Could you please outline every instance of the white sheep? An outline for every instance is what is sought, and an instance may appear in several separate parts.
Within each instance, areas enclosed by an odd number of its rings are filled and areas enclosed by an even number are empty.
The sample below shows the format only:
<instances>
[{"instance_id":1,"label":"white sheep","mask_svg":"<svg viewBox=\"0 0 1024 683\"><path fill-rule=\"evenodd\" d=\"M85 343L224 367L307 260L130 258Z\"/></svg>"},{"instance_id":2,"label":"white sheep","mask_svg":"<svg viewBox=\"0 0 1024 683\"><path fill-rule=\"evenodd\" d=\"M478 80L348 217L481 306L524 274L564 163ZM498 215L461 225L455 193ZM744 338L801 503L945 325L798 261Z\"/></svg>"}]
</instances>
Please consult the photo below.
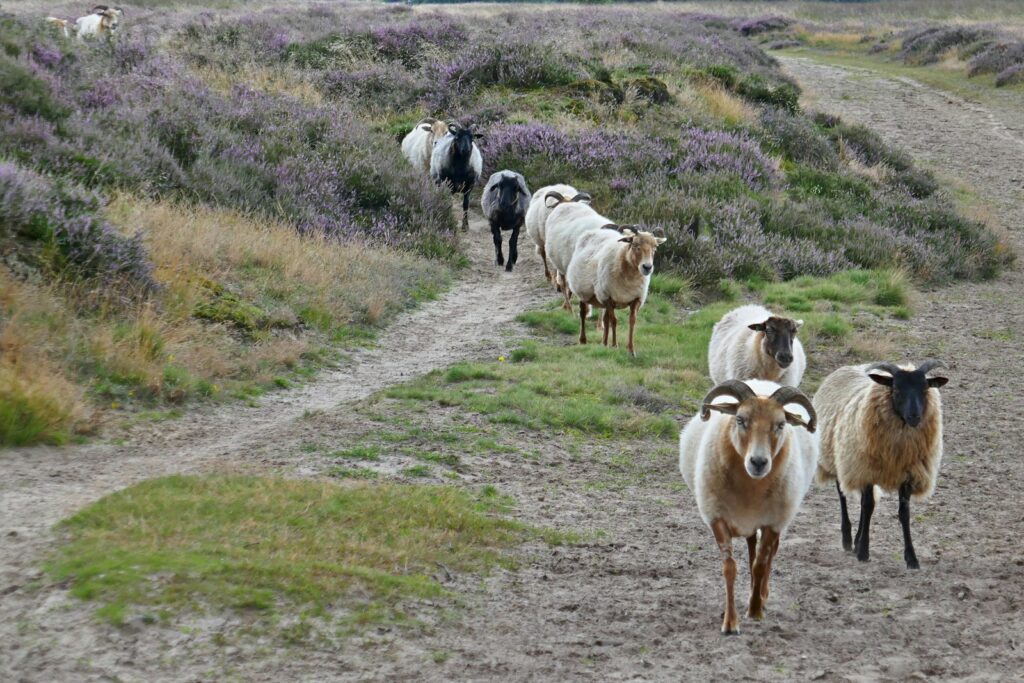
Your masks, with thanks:
<instances>
[{"instance_id":1,"label":"white sheep","mask_svg":"<svg viewBox=\"0 0 1024 683\"><path fill-rule=\"evenodd\" d=\"M929 371L942 365L939 361L927 361L915 369L910 365L900 366L890 363L841 367L826 378L813 399L821 421L821 457L816 476L821 483L835 479L840 501L842 545L846 551L855 550L859 561L869 561L869 527L875 504L875 487L891 492L899 491L898 515L903 532L905 564L910 569L920 568L910 535L910 499L925 500L934 492L943 452L941 399L938 389L947 383L947 377L927 377ZM845 495L860 492L861 510L856 540L852 539Z\"/></svg>"},{"instance_id":2,"label":"white sheep","mask_svg":"<svg viewBox=\"0 0 1024 683\"><path fill-rule=\"evenodd\" d=\"M528 235L536 246L536 252L540 256L544 270L545 278L554 283L554 277L548 266L548 261L545 248L547 220L553 207L548 205L545 199L549 193L554 193L570 201L578 201L591 202L590 194L580 192L570 185L562 184L556 184L543 187L536 191L532 197L526 214L525 225Z\"/></svg>"},{"instance_id":3,"label":"white sheep","mask_svg":"<svg viewBox=\"0 0 1024 683\"><path fill-rule=\"evenodd\" d=\"M124 14L123 9L119 7L109 7L102 5L95 6L90 14L75 20L75 31L79 39L83 40L88 37L103 36L110 38L119 26Z\"/></svg>"},{"instance_id":4,"label":"white sheep","mask_svg":"<svg viewBox=\"0 0 1024 683\"><path fill-rule=\"evenodd\" d=\"M631 226L605 226L604 228L583 233L578 239L566 276L567 288L579 298L581 323L580 344L586 344L585 323L589 305L604 308L604 344L608 343L609 331L612 337L612 346L617 346L615 308L629 308L629 329L627 349L635 357L634 334L638 311L646 301L651 275L654 269L653 259L656 248L666 240ZM617 228L617 232L607 228Z\"/></svg>"},{"instance_id":5,"label":"white sheep","mask_svg":"<svg viewBox=\"0 0 1024 683\"><path fill-rule=\"evenodd\" d=\"M76 30L76 25L69 20L51 16L47 16L44 21L59 31L60 31L64 38L70 38L71 32Z\"/></svg>"},{"instance_id":6,"label":"white sheep","mask_svg":"<svg viewBox=\"0 0 1024 683\"><path fill-rule=\"evenodd\" d=\"M402 153L412 166L425 175L429 173L432 153L435 142L446 135L448 131L448 123L432 118L426 118L419 122L403 139L401 145Z\"/></svg>"},{"instance_id":7,"label":"white sheep","mask_svg":"<svg viewBox=\"0 0 1024 683\"><path fill-rule=\"evenodd\" d=\"M551 263L556 285L561 288L564 299L563 307L567 312L572 310L572 292L565 279L579 237L584 233L607 226L614 226L615 222L599 214L585 201L571 201L555 191L547 195L545 200L551 210L546 223L546 235L545 246L547 258Z\"/></svg>"},{"instance_id":8,"label":"white sheep","mask_svg":"<svg viewBox=\"0 0 1024 683\"><path fill-rule=\"evenodd\" d=\"M475 133L469 128L449 124L447 133L434 144L430 164L430 176L436 183L447 185L453 193L463 193L463 227L468 229L468 210L470 193L482 175L483 167L482 155L474 140L480 138L483 134Z\"/></svg>"},{"instance_id":9,"label":"white sheep","mask_svg":"<svg viewBox=\"0 0 1024 683\"><path fill-rule=\"evenodd\" d=\"M739 620L735 606L734 585L737 569L732 554L732 538L742 537L747 540L751 578L751 591L747 614L749 618L761 619L769 592L768 583L773 559L781 537L795 516L813 480L818 454L815 410L809 398L797 389L762 380L741 381L733 379L717 385L707 394L697 415L690 419L680 436L680 471L695 498L701 516L714 535L721 555L726 592L726 603L721 630L723 634L739 633ZM795 404L795 411L785 409Z\"/></svg>"},{"instance_id":10,"label":"white sheep","mask_svg":"<svg viewBox=\"0 0 1024 683\"><path fill-rule=\"evenodd\" d=\"M806 368L806 358L802 345L795 335L804 321L776 316L761 305L745 305L728 312L715 324L709 345L709 372L713 382L719 383L729 379L741 379L754 378L774 381L787 386L799 386Z\"/></svg>"}]
</instances>

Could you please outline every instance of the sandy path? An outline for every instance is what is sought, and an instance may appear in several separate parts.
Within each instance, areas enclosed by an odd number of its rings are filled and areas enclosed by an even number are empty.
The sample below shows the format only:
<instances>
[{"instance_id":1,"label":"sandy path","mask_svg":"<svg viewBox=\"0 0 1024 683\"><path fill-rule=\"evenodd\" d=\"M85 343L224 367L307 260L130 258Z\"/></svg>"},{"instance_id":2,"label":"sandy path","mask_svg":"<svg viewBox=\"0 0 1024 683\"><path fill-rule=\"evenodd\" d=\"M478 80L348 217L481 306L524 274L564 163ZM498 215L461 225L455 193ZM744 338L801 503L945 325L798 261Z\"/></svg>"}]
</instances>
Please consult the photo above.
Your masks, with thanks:
<instances>
[{"instance_id":1,"label":"sandy path","mask_svg":"<svg viewBox=\"0 0 1024 683\"><path fill-rule=\"evenodd\" d=\"M38 550L50 543L52 525L68 514L106 494L149 477L208 469L237 461L259 445L300 441L306 429L300 419L309 412L335 411L378 390L463 359L496 356L507 352L510 341L523 333L514 317L550 298L551 290L543 285L539 261L525 232L521 233L519 262L512 274L494 265L490 230L480 216L473 214L466 243L471 264L443 297L397 318L380 337L375 347L354 352L342 369L321 374L315 381L299 389L266 395L255 408L232 404L188 412L182 419L134 428L121 443L102 442L78 447L7 449L0 453L0 595L7 595L0 604L0 655L12 640L12 631L18 619L17 589L38 573ZM4 658L0 656L0 679L4 679Z\"/></svg>"}]
</instances>

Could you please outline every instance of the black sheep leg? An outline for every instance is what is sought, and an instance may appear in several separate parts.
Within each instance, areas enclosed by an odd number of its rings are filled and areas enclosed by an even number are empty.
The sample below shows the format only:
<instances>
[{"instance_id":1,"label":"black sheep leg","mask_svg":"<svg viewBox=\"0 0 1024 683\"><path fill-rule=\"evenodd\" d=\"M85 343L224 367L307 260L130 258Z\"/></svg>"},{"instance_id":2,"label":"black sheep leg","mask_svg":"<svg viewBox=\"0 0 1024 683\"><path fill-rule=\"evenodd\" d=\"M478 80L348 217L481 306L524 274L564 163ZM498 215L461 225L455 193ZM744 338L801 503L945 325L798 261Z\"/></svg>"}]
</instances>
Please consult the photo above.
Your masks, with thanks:
<instances>
[{"instance_id":1,"label":"black sheep leg","mask_svg":"<svg viewBox=\"0 0 1024 683\"><path fill-rule=\"evenodd\" d=\"M496 264L500 266L505 264L505 260L502 251L502 238L500 226L495 222L491 220L490 225L495 250Z\"/></svg>"},{"instance_id":2,"label":"black sheep leg","mask_svg":"<svg viewBox=\"0 0 1024 683\"><path fill-rule=\"evenodd\" d=\"M911 487L909 482L905 482L899 489L899 499L898 516L902 527L904 543L904 557L906 565L908 569L919 569L919 563L912 543L910 529L910 507Z\"/></svg>"},{"instance_id":3,"label":"black sheep leg","mask_svg":"<svg viewBox=\"0 0 1024 683\"><path fill-rule=\"evenodd\" d=\"M463 193L463 228L468 231L469 224L468 217L469 199L470 191L468 190Z\"/></svg>"},{"instance_id":4,"label":"black sheep leg","mask_svg":"<svg viewBox=\"0 0 1024 683\"><path fill-rule=\"evenodd\" d=\"M862 562L869 562L869 530L871 517L873 513L875 501L874 500L873 485L869 484L863 488L861 499L861 509L860 520L858 530L856 537L856 547L857 559Z\"/></svg>"},{"instance_id":5,"label":"black sheep leg","mask_svg":"<svg viewBox=\"0 0 1024 683\"><path fill-rule=\"evenodd\" d=\"M509 244L509 256L508 263L506 267L506 272L511 272L517 261L518 254L517 245L520 228L518 225L517 227L513 228Z\"/></svg>"},{"instance_id":6,"label":"black sheep leg","mask_svg":"<svg viewBox=\"0 0 1024 683\"><path fill-rule=\"evenodd\" d=\"M852 525L848 513L847 501L837 479L836 486L840 501L841 521L841 533L843 549L847 552L852 552L853 546L851 535L851 531Z\"/></svg>"}]
</instances>

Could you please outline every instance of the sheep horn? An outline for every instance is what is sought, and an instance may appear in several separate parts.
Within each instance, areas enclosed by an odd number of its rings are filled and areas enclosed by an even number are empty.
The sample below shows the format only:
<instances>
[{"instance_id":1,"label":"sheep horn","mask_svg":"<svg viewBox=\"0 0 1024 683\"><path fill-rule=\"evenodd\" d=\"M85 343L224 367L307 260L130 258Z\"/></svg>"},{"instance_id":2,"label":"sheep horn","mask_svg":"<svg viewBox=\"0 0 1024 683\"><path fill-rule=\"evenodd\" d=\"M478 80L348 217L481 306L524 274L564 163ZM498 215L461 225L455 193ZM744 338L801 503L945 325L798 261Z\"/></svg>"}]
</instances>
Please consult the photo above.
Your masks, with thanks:
<instances>
[{"instance_id":1,"label":"sheep horn","mask_svg":"<svg viewBox=\"0 0 1024 683\"><path fill-rule=\"evenodd\" d=\"M807 410L809 417L809 421L804 425L809 432L813 433L816 429L817 419L816 412L810 399L801 391L795 387L783 386L774 392L770 398L776 401L780 406L784 407L789 404L794 403L801 406Z\"/></svg>"},{"instance_id":2,"label":"sheep horn","mask_svg":"<svg viewBox=\"0 0 1024 683\"><path fill-rule=\"evenodd\" d=\"M893 376L902 371L899 367L892 363L886 362L879 362L872 365L867 368L868 373L873 370L882 370L888 372Z\"/></svg>"},{"instance_id":3,"label":"sheep horn","mask_svg":"<svg viewBox=\"0 0 1024 683\"><path fill-rule=\"evenodd\" d=\"M936 368L941 367L947 367L945 363L940 360L934 359L930 359L932 360L927 360L918 367L916 371L926 374L930 371Z\"/></svg>"},{"instance_id":4,"label":"sheep horn","mask_svg":"<svg viewBox=\"0 0 1024 683\"><path fill-rule=\"evenodd\" d=\"M590 194L585 192L580 192L573 196L570 201L575 202L579 202L581 201L589 203L592 202L592 198Z\"/></svg>"},{"instance_id":5,"label":"sheep horn","mask_svg":"<svg viewBox=\"0 0 1024 683\"><path fill-rule=\"evenodd\" d=\"M560 203L561 203L566 201L565 197L560 193L556 191L549 191L545 196L545 204L548 199L554 198Z\"/></svg>"},{"instance_id":6,"label":"sheep horn","mask_svg":"<svg viewBox=\"0 0 1024 683\"><path fill-rule=\"evenodd\" d=\"M667 238L667 234L664 228L660 226L657 226L650 231L650 234L655 237L663 237Z\"/></svg>"},{"instance_id":7,"label":"sheep horn","mask_svg":"<svg viewBox=\"0 0 1024 683\"><path fill-rule=\"evenodd\" d=\"M700 413L701 419L705 421L710 418L710 407L714 399L720 396L734 396L740 403L756 396L754 392L746 383L739 380L728 380L712 388L703 399Z\"/></svg>"}]
</instances>

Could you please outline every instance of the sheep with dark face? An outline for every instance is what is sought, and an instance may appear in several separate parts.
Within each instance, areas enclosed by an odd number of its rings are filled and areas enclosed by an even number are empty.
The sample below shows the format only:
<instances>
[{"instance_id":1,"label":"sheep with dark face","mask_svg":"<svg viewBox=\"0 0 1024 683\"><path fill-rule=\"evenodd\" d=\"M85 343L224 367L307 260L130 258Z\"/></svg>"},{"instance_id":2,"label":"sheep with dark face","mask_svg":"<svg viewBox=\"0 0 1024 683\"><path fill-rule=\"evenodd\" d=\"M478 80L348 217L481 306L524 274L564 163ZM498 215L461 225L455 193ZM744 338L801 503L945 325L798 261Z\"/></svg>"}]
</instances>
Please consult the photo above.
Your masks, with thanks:
<instances>
[{"instance_id":1,"label":"sheep with dark face","mask_svg":"<svg viewBox=\"0 0 1024 683\"><path fill-rule=\"evenodd\" d=\"M521 174L508 170L502 170L492 175L485 186L481 200L481 206L484 217L488 220L493 238L497 266L506 265L502 252L502 230L512 230L509 242L509 256L505 270L511 272L517 260L518 254L517 248L519 232L524 223L526 214L530 201L530 194L525 179Z\"/></svg>"},{"instance_id":2,"label":"sheep with dark face","mask_svg":"<svg viewBox=\"0 0 1024 683\"><path fill-rule=\"evenodd\" d=\"M451 123L448 128L448 133L434 144L430 166L430 176L436 183L448 185L453 193L463 193L463 227L468 229L469 194L481 177L483 165L482 156L474 140L483 137L478 133L473 133L469 127L460 127Z\"/></svg>"},{"instance_id":3,"label":"sheep with dark face","mask_svg":"<svg viewBox=\"0 0 1024 683\"><path fill-rule=\"evenodd\" d=\"M942 365L940 361L927 361L916 368L884 362L871 365L841 367L826 378L812 401L821 422L821 457L818 463L817 477L820 482L835 480L840 500L842 546L848 551L855 550L859 561L869 561L869 527L875 504L874 487L899 493L898 515L903 531L905 564L910 570L919 568L910 533L910 498L927 499L934 490L943 452L941 400L938 389L948 383L946 377L929 377L926 373ZM851 538L851 525L847 510L846 494L859 493L861 498L860 522L855 540Z\"/></svg>"},{"instance_id":4,"label":"sheep with dark face","mask_svg":"<svg viewBox=\"0 0 1024 683\"><path fill-rule=\"evenodd\" d=\"M789 386L799 386L806 367L806 357L801 343L797 337L797 332L803 321L777 316L761 305L745 305L728 312L715 324L709 345L709 371L712 381L719 383L732 379L763 379Z\"/></svg>"}]
</instances>

